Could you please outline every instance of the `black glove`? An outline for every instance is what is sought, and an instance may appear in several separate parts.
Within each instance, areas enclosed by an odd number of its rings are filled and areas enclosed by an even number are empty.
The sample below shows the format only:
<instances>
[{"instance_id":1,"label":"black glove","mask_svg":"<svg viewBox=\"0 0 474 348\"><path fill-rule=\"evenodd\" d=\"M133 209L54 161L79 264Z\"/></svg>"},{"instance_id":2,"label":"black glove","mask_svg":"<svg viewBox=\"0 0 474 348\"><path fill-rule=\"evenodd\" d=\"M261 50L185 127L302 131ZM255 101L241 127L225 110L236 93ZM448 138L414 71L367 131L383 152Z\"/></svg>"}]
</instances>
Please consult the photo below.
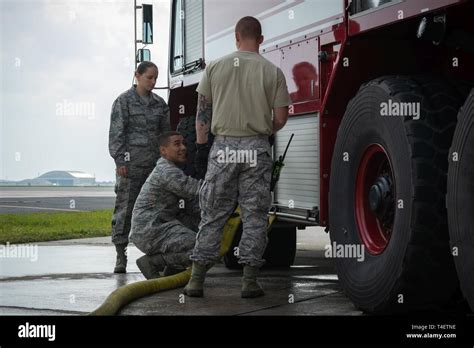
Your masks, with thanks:
<instances>
[{"instance_id":1,"label":"black glove","mask_svg":"<svg viewBox=\"0 0 474 348\"><path fill-rule=\"evenodd\" d=\"M203 179L205 176L207 170L208 158L210 150L210 147L208 143L204 144L197 144L196 142L196 153L194 159L195 177L198 179Z\"/></svg>"},{"instance_id":2,"label":"black glove","mask_svg":"<svg viewBox=\"0 0 474 348\"><path fill-rule=\"evenodd\" d=\"M271 147L275 146L274 145L275 139L275 135L273 134L269 136L268 140L270 144Z\"/></svg>"}]
</instances>

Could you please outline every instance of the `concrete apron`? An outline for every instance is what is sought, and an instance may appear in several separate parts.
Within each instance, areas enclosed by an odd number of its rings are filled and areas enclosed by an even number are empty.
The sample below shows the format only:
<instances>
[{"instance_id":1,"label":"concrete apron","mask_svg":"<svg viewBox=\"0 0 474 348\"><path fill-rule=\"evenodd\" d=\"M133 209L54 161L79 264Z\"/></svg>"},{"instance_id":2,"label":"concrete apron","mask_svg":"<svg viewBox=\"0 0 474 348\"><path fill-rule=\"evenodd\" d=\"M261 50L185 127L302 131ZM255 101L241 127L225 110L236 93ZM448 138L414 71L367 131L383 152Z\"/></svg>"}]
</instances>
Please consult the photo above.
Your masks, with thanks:
<instances>
[{"instance_id":1,"label":"concrete apron","mask_svg":"<svg viewBox=\"0 0 474 348\"><path fill-rule=\"evenodd\" d=\"M342 293L335 274L332 260L324 258L324 245L328 243L326 234L308 230L298 232L298 250L295 265L289 269L266 269L261 271L259 280L267 295L256 299L240 299L241 271L229 270L222 264L215 265L206 279L205 298L190 298L182 296L182 288L155 294L131 303L121 311L122 315L361 315ZM10 256L0 258L0 315L84 315L99 306L110 292L121 286L144 279L134 261L143 254L133 246L129 246L129 260L126 274L112 274L115 261L115 250L108 237L98 238L38 243L35 255L33 244L28 254L25 250L16 249L17 255L13 256L14 245L10 245Z\"/></svg>"}]
</instances>

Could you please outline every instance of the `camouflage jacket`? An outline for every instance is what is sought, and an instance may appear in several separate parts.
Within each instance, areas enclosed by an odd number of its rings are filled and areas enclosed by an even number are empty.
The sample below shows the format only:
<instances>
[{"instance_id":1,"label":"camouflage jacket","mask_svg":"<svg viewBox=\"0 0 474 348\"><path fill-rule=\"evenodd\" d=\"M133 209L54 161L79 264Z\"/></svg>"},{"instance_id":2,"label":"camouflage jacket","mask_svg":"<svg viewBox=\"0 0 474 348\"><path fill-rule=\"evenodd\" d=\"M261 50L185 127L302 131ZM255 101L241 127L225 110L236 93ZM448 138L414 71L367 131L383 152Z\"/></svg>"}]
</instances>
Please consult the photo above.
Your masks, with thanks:
<instances>
[{"instance_id":1,"label":"camouflage jacket","mask_svg":"<svg viewBox=\"0 0 474 348\"><path fill-rule=\"evenodd\" d=\"M197 203L200 188L204 182L188 176L172 162L164 158L160 158L156 166L144 184L136 201L132 215L132 233L141 229L145 226L161 224L175 219L181 221L187 216L195 216L199 217L200 211Z\"/></svg>"},{"instance_id":2,"label":"camouflage jacket","mask_svg":"<svg viewBox=\"0 0 474 348\"><path fill-rule=\"evenodd\" d=\"M132 87L117 98L112 106L111 119L109 134L109 151L117 166L154 167L159 157L159 147L157 141L158 136L163 132L171 130L170 125L170 115L169 108L165 101L160 97L153 93L150 101L147 106L141 99L136 92L135 87Z\"/></svg>"}]
</instances>

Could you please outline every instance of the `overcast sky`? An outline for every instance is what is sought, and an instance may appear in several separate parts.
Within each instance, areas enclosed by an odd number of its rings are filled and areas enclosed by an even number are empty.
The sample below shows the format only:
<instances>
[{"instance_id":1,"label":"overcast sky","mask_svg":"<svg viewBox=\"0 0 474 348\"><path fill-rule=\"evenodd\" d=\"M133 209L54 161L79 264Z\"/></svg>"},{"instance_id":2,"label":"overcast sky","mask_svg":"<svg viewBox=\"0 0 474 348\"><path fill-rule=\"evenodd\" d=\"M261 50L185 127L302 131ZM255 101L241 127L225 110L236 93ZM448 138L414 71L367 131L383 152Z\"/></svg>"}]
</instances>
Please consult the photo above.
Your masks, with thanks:
<instances>
[{"instance_id":1,"label":"overcast sky","mask_svg":"<svg viewBox=\"0 0 474 348\"><path fill-rule=\"evenodd\" d=\"M32 178L52 170L77 170L95 174L98 181L115 180L114 163L108 153L108 134L111 106L116 97L131 86L134 66L133 59L133 0L0 0L0 49L1 53L0 90L0 179L17 180ZM154 5L154 45L150 46L153 61L159 66L160 74L157 86L167 86L168 31L169 27L169 0L144 1ZM160 92L161 96L167 100L167 93Z\"/></svg>"}]
</instances>

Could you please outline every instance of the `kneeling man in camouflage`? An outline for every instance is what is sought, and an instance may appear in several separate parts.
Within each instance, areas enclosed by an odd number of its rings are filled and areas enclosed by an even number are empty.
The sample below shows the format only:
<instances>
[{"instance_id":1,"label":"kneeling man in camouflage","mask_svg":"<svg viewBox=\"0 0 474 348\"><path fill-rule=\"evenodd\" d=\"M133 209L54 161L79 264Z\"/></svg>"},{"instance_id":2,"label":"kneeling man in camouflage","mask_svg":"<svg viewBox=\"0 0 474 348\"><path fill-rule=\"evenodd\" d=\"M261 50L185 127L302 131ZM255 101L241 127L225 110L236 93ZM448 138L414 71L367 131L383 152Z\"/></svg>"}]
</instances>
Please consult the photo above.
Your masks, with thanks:
<instances>
[{"instance_id":1,"label":"kneeling man in camouflage","mask_svg":"<svg viewBox=\"0 0 474 348\"><path fill-rule=\"evenodd\" d=\"M187 152L184 138L179 132L166 132L159 136L159 142L161 158L157 162L156 166L146 181L141 190L134 207L132 215L131 240L139 250L146 254L137 260L137 264L140 270L147 279L159 278L162 270L164 277L180 272L190 265L189 257L194 247L200 218L199 201L198 197L202 181L186 175L181 169L187 162Z\"/></svg>"}]
</instances>

